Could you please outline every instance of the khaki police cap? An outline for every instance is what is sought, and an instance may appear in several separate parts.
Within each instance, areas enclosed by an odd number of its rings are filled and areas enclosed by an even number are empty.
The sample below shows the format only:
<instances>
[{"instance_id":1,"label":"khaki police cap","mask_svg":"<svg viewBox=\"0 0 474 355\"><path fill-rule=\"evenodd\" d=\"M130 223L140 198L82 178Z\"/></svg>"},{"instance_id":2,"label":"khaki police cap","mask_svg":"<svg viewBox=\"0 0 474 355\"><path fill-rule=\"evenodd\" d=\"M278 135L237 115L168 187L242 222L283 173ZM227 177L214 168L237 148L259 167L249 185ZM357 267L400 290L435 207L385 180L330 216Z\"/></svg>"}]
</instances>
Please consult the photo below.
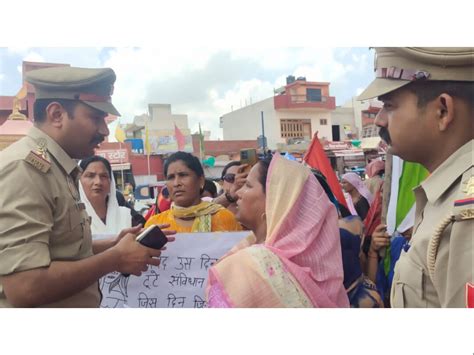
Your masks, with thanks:
<instances>
[{"instance_id":1,"label":"khaki police cap","mask_svg":"<svg viewBox=\"0 0 474 355\"><path fill-rule=\"evenodd\" d=\"M474 81L474 48L464 47L460 48L454 47L443 48L435 47L395 47L393 48L376 48L374 70L376 74L376 79L358 96L358 100L364 100L380 96L386 94L417 80L440 81Z\"/></svg>"},{"instance_id":2,"label":"khaki police cap","mask_svg":"<svg viewBox=\"0 0 474 355\"><path fill-rule=\"evenodd\" d=\"M89 68L67 67L53 67L30 71L26 73L26 81L34 85L36 93L36 99L65 99L78 100L98 110L118 116L121 115L111 103L111 96L113 93L113 85L116 79L114 71L109 68Z\"/></svg>"}]
</instances>

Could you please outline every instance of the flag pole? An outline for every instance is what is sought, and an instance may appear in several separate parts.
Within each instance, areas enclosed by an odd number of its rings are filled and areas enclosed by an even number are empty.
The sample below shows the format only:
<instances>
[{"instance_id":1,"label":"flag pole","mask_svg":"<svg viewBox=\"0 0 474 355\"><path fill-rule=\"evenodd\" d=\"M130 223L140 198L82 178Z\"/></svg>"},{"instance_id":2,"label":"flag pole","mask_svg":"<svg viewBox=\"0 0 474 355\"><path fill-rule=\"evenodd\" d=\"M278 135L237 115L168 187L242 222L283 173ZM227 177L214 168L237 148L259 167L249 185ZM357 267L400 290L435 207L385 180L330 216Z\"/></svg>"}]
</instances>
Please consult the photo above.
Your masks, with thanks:
<instances>
[{"instance_id":1,"label":"flag pole","mask_svg":"<svg viewBox=\"0 0 474 355\"><path fill-rule=\"evenodd\" d=\"M148 117L145 122L146 126L146 141L145 148L147 152L147 163L148 179L150 176L150 156L149 133L149 126L148 122L150 118L150 114L148 111Z\"/></svg>"},{"instance_id":2,"label":"flag pole","mask_svg":"<svg viewBox=\"0 0 474 355\"><path fill-rule=\"evenodd\" d=\"M119 155L120 169L120 173L122 180L122 192L125 191L125 180L123 177L123 163L121 149L122 151L122 142L124 139L122 132L122 127L120 124L120 118L117 119L117 124L115 127L115 138L119 143Z\"/></svg>"},{"instance_id":3,"label":"flag pole","mask_svg":"<svg viewBox=\"0 0 474 355\"><path fill-rule=\"evenodd\" d=\"M124 186L125 182L124 181L123 164L121 151L122 149L121 142L119 142L120 158L121 175L122 187L122 191L125 191Z\"/></svg>"},{"instance_id":4,"label":"flag pole","mask_svg":"<svg viewBox=\"0 0 474 355\"><path fill-rule=\"evenodd\" d=\"M203 149L202 142L203 140L201 128L200 121L199 123L199 153L201 163L203 160L203 155L202 157Z\"/></svg>"}]
</instances>

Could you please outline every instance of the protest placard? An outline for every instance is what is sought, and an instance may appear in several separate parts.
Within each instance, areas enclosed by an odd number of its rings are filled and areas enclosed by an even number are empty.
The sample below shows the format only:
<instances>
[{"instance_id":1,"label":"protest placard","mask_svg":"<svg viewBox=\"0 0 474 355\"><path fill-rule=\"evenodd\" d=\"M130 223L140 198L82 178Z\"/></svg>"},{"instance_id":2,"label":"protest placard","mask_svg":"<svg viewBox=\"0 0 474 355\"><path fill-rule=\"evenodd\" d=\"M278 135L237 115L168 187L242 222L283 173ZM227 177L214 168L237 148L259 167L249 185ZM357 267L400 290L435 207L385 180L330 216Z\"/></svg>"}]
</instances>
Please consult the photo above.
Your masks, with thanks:
<instances>
[{"instance_id":1,"label":"protest placard","mask_svg":"<svg viewBox=\"0 0 474 355\"><path fill-rule=\"evenodd\" d=\"M215 233L195 233L177 234L174 242L167 244L167 249L162 253L160 266L149 266L148 270L138 277L132 275L128 277L124 276L117 271L106 275L99 280L100 288L103 295L101 307L110 308L132 307L137 308L206 308L204 291L207 283L208 269L223 255L242 239L247 236L250 232L217 232Z\"/></svg>"}]
</instances>

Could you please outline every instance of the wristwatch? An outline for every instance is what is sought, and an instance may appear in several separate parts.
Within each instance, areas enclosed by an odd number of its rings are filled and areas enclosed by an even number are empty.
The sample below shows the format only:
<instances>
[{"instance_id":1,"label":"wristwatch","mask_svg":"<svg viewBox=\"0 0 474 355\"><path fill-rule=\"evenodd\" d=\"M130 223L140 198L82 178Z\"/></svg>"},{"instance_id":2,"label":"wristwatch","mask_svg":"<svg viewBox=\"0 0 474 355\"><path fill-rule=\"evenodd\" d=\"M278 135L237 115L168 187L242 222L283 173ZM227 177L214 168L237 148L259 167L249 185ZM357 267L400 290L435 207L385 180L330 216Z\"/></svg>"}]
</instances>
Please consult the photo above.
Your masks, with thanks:
<instances>
[{"instance_id":1,"label":"wristwatch","mask_svg":"<svg viewBox=\"0 0 474 355\"><path fill-rule=\"evenodd\" d=\"M238 198L234 198L228 193L230 192L226 192L225 195L226 198L229 203L233 203L237 202Z\"/></svg>"}]
</instances>

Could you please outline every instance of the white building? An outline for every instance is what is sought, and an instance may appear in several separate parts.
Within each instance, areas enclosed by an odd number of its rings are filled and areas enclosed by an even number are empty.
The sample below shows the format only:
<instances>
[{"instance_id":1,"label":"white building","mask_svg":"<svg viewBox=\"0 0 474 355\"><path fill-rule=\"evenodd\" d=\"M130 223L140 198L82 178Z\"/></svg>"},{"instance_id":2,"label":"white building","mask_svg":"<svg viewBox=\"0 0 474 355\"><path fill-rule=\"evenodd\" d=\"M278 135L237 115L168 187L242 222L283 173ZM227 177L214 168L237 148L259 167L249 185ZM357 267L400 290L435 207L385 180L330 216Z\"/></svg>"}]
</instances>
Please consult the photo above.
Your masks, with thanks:
<instances>
[{"instance_id":1,"label":"white building","mask_svg":"<svg viewBox=\"0 0 474 355\"><path fill-rule=\"evenodd\" d=\"M356 121L353 107L344 107L338 106L331 114L333 126L339 126L339 131L335 130L333 132L333 141L341 141L353 139L356 139L360 137L360 131L356 125Z\"/></svg>"},{"instance_id":2,"label":"white building","mask_svg":"<svg viewBox=\"0 0 474 355\"><path fill-rule=\"evenodd\" d=\"M296 78L289 76L287 80L287 85L275 91L275 96L255 103L223 115L220 120L224 140L242 140L255 139L262 134L262 123L261 116L263 111L264 132L267 139L267 148L276 150L278 145L304 141L309 142L318 130L318 137L329 140L333 140L333 130L339 131L339 126L335 127L332 124L331 114L335 107L335 98L329 95L329 83L324 82L307 82L305 78Z\"/></svg>"},{"instance_id":3,"label":"white building","mask_svg":"<svg viewBox=\"0 0 474 355\"><path fill-rule=\"evenodd\" d=\"M367 131L369 123L367 118L374 120L376 115L382 106L384 104L376 99L371 99L363 101L357 100L357 97L353 97L353 98L342 105L341 108L352 109L355 120L355 124L360 139L368 135L363 132ZM374 128L373 123L370 128ZM378 135L377 132L371 134Z\"/></svg>"}]
</instances>

